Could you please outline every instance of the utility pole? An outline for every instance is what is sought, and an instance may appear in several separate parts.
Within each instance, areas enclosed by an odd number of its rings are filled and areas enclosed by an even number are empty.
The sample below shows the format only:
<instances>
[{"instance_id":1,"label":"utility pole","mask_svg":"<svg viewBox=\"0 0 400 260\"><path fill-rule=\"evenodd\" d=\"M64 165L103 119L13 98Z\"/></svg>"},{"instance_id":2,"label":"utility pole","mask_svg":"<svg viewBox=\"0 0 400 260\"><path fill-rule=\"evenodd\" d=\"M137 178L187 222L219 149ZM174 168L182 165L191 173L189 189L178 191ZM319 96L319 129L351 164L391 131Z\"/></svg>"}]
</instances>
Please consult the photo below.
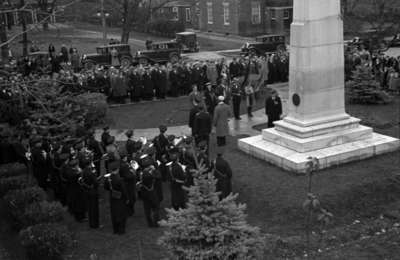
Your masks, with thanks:
<instances>
[{"instance_id":1,"label":"utility pole","mask_svg":"<svg viewBox=\"0 0 400 260\"><path fill-rule=\"evenodd\" d=\"M23 34L22 34L23 56L27 56L28 54L28 41L27 28L25 15L25 11L23 10L22 9L19 13L22 27ZM24 9L25 4L25 0L20 0L20 8Z\"/></svg>"},{"instance_id":2,"label":"utility pole","mask_svg":"<svg viewBox=\"0 0 400 260\"><path fill-rule=\"evenodd\" d=\"M104 0L100 0L101 4L101 16L103 31L103 38L104 44L107 44L107 37L106 20L106 16L104 6Z\"/></svg>"}]
</instances>

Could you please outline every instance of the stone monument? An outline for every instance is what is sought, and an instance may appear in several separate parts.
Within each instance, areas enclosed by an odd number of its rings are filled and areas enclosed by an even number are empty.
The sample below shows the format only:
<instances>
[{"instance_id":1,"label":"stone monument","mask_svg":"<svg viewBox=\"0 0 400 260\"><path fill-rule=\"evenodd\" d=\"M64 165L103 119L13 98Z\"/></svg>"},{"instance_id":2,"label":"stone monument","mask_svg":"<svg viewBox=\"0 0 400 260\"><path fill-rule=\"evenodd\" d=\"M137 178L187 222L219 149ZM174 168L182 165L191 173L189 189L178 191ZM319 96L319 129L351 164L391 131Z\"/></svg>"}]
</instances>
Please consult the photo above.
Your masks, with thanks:
<instances>
[{"instance_id":1,"label":"stone monument","mask_svg":"<svg viewBox=\"0 0 400 260\"><path fill-rule=\"evenodd\" d=\"M343 24L340 13L340 0L295 0L293 22L291 26L290 59L288 114L283 120L275 122L275 128L264 129L261 135L239 140L239 147L242 151L288 170L300 173L305 171L307 162L309 157L315 157L319 159L321 169L342 163L359 160L395 150L400 147L400 140L375 133L371 128L360 125L360 120L349 115L345 112L344 83L344 57Z\"/></svg>"}]
</instances>

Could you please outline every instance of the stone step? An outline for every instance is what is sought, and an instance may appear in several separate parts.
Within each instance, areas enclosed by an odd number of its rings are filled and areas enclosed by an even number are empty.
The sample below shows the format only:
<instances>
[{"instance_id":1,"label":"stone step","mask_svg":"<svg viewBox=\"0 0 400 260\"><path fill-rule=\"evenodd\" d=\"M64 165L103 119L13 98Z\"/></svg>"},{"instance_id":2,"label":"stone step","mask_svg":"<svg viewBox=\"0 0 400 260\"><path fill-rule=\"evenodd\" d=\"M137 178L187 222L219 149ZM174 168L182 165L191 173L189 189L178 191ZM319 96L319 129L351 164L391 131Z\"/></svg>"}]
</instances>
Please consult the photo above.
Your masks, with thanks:
<instances>
[{"instance_id":1,"label":"stone step","mask_svg":"<svg viewBox=\"0 0 400 260\"><path fill-rule=\"evenodd\" d=\"M374 133L373 133L371 138L334 146L318 150L302 153L295 151L274 143L264 140L262 135L241 139L239 140L238 145L239 149L252 156L271 163L292 172L299 173L305 173L307 169L306 165L309 157L315 157L319 159L320 169L322 169L341 164L353 161L356 161L368 158L381 154L398 150L400 147L400 140L395 138Z\"/></svg>"},{"instance_id":2,"label":"stone step","mask_svg":"<svg viewBox=\"0 0 400 260\"><path fill-rule=\"evenodd\" d=\"M268 129L264 129L262 132L263 139L273 143L302 153L343 144L365 139L371 138L373 133L373 129L365 126L359 125L358 127L346 129L325 134L306 138L300 138L277 130L273 128Z\"/></svg>"}]
</instances>

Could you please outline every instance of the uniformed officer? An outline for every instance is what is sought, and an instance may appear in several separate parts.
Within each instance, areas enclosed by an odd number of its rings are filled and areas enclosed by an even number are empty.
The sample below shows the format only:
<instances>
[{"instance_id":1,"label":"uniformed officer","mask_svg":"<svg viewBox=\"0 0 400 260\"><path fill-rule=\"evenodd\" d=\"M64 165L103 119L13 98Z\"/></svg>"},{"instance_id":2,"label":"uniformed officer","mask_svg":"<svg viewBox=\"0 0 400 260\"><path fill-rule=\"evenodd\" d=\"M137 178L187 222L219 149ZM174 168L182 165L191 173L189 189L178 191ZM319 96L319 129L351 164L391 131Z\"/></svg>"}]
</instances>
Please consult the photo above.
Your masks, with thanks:
<instances>
[{"instance_id":1,"label":"uniformed officer","mask_svg":"<svg viewBox=\"0 0 400 260\"><path fill-rule=\"evenodd\" d=\"M240 114L241 95L241 89L238 82L237 78L234 78L233 81L231 89L232 100L233 106L233 110L235 119L239 120L241 119Z\"/></svg>"}]
</instances>

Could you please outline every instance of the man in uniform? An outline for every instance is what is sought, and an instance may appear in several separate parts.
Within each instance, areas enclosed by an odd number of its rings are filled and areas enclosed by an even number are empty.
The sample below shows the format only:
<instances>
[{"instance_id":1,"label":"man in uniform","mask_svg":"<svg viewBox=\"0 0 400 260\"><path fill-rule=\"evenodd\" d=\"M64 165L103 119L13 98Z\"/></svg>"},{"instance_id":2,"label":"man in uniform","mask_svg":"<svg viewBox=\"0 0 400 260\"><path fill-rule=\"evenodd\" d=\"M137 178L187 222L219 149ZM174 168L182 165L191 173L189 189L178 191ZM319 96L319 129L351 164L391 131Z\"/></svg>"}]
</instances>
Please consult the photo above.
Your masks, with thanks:
<instances>
[{"instance_id":1,"label":"man in uniform","mask_svg":"<svg viewBox=\"0 0 400 260\"><path fill-rule=\"evenodd\" d=\"M99 195L98 191L99 181L102 176L98 177L98 173L97 173L95 168L91 161L87 157L82 163L83 167L82 176L80 183L85 193L86 197L88 212L89 223L89 227L95 229L99 228Z\"/></svg>"},{"instance_id":2,"label":"man in uniform","mask_svg":"<svg viewBox=\"0 0 400 260\"><path fill-rule=\"evenodd\" d=\"M186 179L185 172L184 172L183 168L180 163L179 165L178 157L179 151L177 148L173 148L175 149L170 150L170 158L172 161L168 167L169 167L170 180L171 200L172 206L175 210L179 210L181 208L185 208L185 192L183 188L184 183L185 185Z\"/></svg>"},{"instance_id":3,"label":"man in uniform","mask_svg":"<svg viewBox=\"0 0 400 260\"><path fill-rule=\"evenodd\" d=\"M233 106L233 110L234 116L236 120L240 120L241 119L240 114L241 94L241 89L238 83L238 82L237 78L234 78L233 81L231 89L232 100Z\"/></svg>"},{"instance_id":4,"label":"man in uniform","mask_svg":"<svg viewBox=\"0 0 400 260\"><path fill-rule=\"evenodd\" d=\"M195 116L195 117L193 125L193 134L195 138L195 143L198 144L203 141L206 142L207 147L209 143L209 139L212 128L212 119L210 115L205 109L203 106L199 106L199 111Z\"/></svg>"},{"instance_id":5,"label":"man in uniform","mask_svg":"<svg viewBox=\"0 0 400 260\"><path fill-rule=\"evenodd\" d=\"M270 97L267 98L265 104L265 110L266 114L268 117L268 128L270 128L274 127L274 121L277 121L281 119L282 111L282 105L281 100L276 90L273 90Z\"/></svg>"},{"instance_id":6,"label":"man in uniform","mask_svg":"<svg viewBox=\"0 0 400 260\"><path fill-rule=\"evenodd\" d=\"M160 202L155 189L155 178L153 174L151 167L144 169L141 175L141 180L138 186L139 195L143 202L145 217L146 215L146 220L149 227L158 227L160 204Z\"/></svg>"},{"instance_id":7,"label":"man in uniform","mask_svg":"<svg viewBox=\"0 0 400 260\"><path fill-rule=\"evenodd\" d=\"M121 159L120 168L120 175L125 184L127 192L127 194L129 202L127 205L128 209L128 216L132 216L134 214L135 210L134 208L136 200L136 171L132 167L128 161L128 156L125 152L121 152L120 155Z\"/></svg>"},{"instance_id":8,"label":"man in uniform","mask_svg":"<svg viewBox=\"0 0 400 260\"><path fill-rule=\"evenodd\" d=\"M213 165L214 175L217 180L216 189L217 192L221 192L219 196L221 200L222 199L228 196L232 191L232 171L230 166L228 162L223 158L222 151L220 148L217 152L217 157L214 162Z\"/></svg>"},{"instance_id":9,"label":"man in uniform","mask_svg":"<svg viewBox=\"0 0 400 260\"><path fill-rule=\"evenodd\" d=\"M106 179L104 184L104 188L109 191L110 206L111 214L111 218L113 226L113 230L114 234L120 235L125 233L126 224L127 216L127 204L129 204L129 198L125 184L122 178L120 177L119 172L120 167L119 162L116 161L109 164L109 169L111 173Z\"/></svg>"}]
</instances>

